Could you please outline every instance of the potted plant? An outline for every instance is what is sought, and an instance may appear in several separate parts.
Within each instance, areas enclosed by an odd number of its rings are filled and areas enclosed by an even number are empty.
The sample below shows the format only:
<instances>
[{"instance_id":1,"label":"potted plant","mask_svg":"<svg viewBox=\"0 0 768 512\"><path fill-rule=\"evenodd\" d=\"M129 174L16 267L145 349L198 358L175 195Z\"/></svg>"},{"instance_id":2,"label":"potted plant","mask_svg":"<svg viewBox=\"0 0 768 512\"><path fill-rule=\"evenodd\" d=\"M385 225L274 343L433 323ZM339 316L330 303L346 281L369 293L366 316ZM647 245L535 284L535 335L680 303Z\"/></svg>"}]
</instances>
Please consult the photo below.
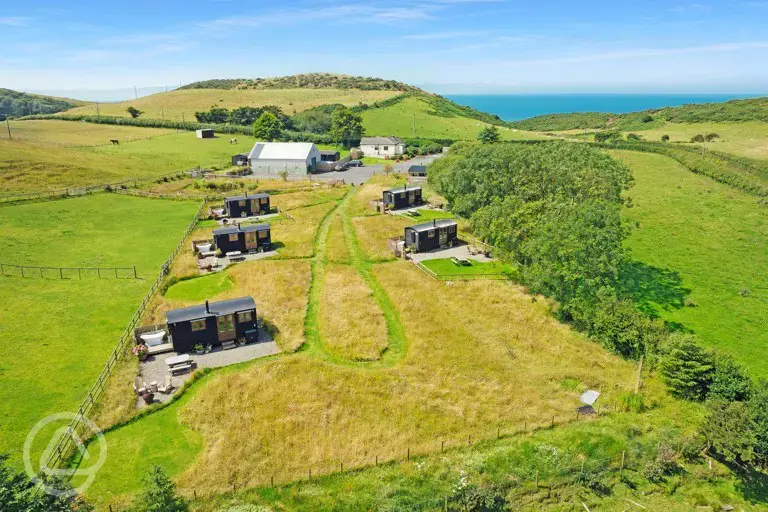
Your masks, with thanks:
<instances>
[{"instance_id":1,"label":"potted plant","mask_svg":"<svg viewBox=\"0 0 768 512\"><path fill-rule=\"evenodd\" d=\"M148 346L142 343L134 346L132 350L134 355L141 361L147 360L148 352Z\"/></svg>"},{"instance_id":2,"label":"potted plant","mask_svg":"<svg viewBox=\"0 0 768 512\"><path fill-rule=\"evenodd\" d=\"M150 392L146 392L140 396L142 397L142 398L146 404L150 405L153 401L154 394Z\"/></svg>"},{"instance_id":3,"label":"potted plant","mask_svg":"<svg viewBox=\"0 0 768 512\"><path fill-rule=\"evenodd\" d=\"M205 348L203 344L201 343L197 343L193 348L194 352L198 355L203 355L205 352Z\"/></svg>"}]
</instances>

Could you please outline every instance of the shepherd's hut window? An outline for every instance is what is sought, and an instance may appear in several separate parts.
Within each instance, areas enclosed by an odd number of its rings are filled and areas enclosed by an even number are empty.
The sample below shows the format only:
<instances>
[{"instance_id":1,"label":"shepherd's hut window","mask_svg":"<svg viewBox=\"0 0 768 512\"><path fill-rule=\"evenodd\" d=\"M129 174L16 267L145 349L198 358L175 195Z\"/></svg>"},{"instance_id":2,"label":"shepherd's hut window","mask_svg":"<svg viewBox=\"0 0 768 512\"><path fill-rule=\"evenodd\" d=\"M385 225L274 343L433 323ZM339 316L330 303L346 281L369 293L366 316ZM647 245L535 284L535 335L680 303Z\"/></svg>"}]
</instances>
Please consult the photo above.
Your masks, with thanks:
<instances>
[{"instance_id":1,"label":"shepherd's hut window","mask_svg":"<svg viewBox=\"0 0 768 512\"><path fill-rule=\"evenodd\" d=\"M206 329L206 321L204 320L195 320L191 322L191 327L192 331L201 331Z\"/></svg>"},{"instance_id":2,"label":"shepherd's hut window","mask_svg":"<svg viewBox=\"0 0 768 512\"><path fill-rule=\"evenodd\" d=\"M434 238L435 234L435 232L434 230L430 230L429 232L428 230L428 238Z\"/></svg>"},{"instance_id":3,"label":"shepherd's hut window","mask_svg":"<svg viewBox=\"0 0 768 512\"><path fill-rule=\"evenodd\" d=\"M253 314L250 310L245 312L240 312L237 314L239 323L251 322L253 318Z\"/></svg>"},{"instance_id":4,"label":"shepherd's hut window","mask_svg":"<svg viewBox=\"0 0 768 512\"><path fill-rule=\"evenodd\" d=\"M239 200L238 204L239 204L240 207L245 207L246 205L246 201L244 200Z\"/></svg>"},{"instance_id":5,"label":"shepherd's hut window","mask_svg":"<svg viewBox=\"0 0 768 512\"><path fill-rule=\"evenodd\" d=\"M265 230L266 231L258 231L258 238L263 239L264 239L268 238L269 232Z\"/></svg>"},{"instance_id":6,"label":"shepherd's hut window","mask_svg":"<svg viewBox=\"0 0 768 512\"><path fill-rule=\"evenodd\" d=\"M237 242L238 240L238 235L237 233L233 233L229 235L229 241L232 242Z\"/></svg>"},{"instance_id":7,"label":"shepherd's hut window","mask_svg":"<svg viewBox=\"0 0 768 512\"><path fill-rule=\"evenodd\" d=\"M268 200L267 198L261 198L260 201L261 204L267 204Z\"/></svg>"}]
</instances>

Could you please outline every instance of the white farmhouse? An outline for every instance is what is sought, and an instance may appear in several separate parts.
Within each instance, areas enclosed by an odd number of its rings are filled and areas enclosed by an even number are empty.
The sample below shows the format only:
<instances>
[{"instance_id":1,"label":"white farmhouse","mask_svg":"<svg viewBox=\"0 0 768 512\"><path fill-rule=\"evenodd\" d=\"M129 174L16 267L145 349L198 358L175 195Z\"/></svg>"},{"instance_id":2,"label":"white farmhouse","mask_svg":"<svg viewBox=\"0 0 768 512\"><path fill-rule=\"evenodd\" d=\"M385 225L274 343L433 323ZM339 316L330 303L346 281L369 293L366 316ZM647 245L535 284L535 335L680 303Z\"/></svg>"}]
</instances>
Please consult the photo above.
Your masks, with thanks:
<instances>
[{"instance_id":1,"label":"white farmhouse","mask_svg":"<svg viewBox=\"0 0 768 512\"><path fill-rule=\"evenodd\" d=\"M364 155L370 157L395 157L403 154L405 149L405 145L401 139L393 136L389 137L361 137L360 148Z\"/></svg>"},{"instance_id":2,"label":"white farmhouse","mask_svg":"<svg viewBox=\"0 0 768 512\"><path fill-rule=\"evenodd\" d=\"M248 157L248 163L254 174L276 174L284 172L291 174L306 174L315 170L317 165L321 160L321 155L315 144L308 142L256 142Z\"/></svg>"}]
</instances>

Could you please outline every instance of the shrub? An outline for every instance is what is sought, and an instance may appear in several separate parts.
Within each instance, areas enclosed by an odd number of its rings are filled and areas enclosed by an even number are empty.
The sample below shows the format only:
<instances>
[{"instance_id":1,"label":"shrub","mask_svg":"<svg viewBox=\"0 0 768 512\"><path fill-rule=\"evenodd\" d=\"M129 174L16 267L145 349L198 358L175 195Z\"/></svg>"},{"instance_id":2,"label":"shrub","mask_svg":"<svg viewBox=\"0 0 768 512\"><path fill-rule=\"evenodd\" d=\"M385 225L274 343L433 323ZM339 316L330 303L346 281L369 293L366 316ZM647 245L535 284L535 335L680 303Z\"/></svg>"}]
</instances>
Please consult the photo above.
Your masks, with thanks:
<instances>
[{"instance_id":1,"label":"shrub","mask_svg":"<svg viewBox=\"0 0 768 512\"><path fill-rule=\"evenodd\" d=\"M661 141L665 143L666 143L670 141L670 136L666 134L664 134L663 136L662 134Z\"/></svg>"},{"instance_id":2,"label":"shrub","mask_svg":"<svg viewBox=\"0 0 768 512\"><path fill-rule=\"evenodd\" d=\"M691 143L702 143L706 141L705 137L703 135L699 134L698 134L691 138Z\"/></svg>"},{"instance_id":3,"label":"shrub","mask_svg":"<svg viewBox=\"0 0 768 512\"><path fill-rule=\"evenodd\" d=\"M701 432L707 442L709 449L721 456L728 461L751 462L755 457L755 451L758 442L752 412L745 402L730 402L723 400L712 400L707 403L709 411L701 426Z\"/></svg>"},{"instance_id":4,"label":"shrub","mask_svg":"<svg viewBox=\"0 0 768 512\"><path fill-rule=\"evenodd\" d=\"M652 115L648 114L643 117L642 116L641 122L646 123L652 122L654 119Z\"/></svg>"},{"instance_id":5,"label":"shrub","mask_svg":"<svg viewBox=\"0 0 768 512\"><path fill-rule=\"evenodd\" d=\"M701 401L706 397L713 377L714 369L714 359L712 354L699 346L692 335L676 333L670 336L668 344L661 362L661 370L670 391L674 396L690 400Z\"/></svg>"},{"instance_id":6,"label":"shrub","mask_svg":"<svg viewBox=\"0 0 768 512\"><path fill-rule=\"evenodd\" d=\"M642 141L643 139L643 137L635 133L629 133L626 137L627 141Z\"/></svg>"},{"instance_id":7,"label":"shrub","mask_svg":"<svg viewBox=\"0 0 768 512\"><path fill-rule=\"evenodd\" d=\"M704 136L706 142L710 142L716 139L720 138L720 136L716 133L709 133Z\"/></svg>"},{"instance_id":8,"label":"shrub","mask_svg":"<svg viewBox=\"0 0 768 512\"><path fill-rule=\"evenodd\" d=\"M622 410L629 412L641 413L645 411L647 408L645 404L644 396L640 393L628 392L624 392L619 397L619 402Z\"/></svg>"},{"instance_id":9,"label":"shrub","mask_svg":"<svg viewBox=\"0 0 768 512\"><path fill-rule=\"evenodd\" d=\"M715 358L715 369L709 389L708 398L731 401L743 401L748 400L751 391L752 383L742 367L736 363L730 355L717 355Z\"/></svg>"},{"instance_id":10,"label":"shrub","mask_svg":"<svg viewBox=\"0 0 768 512\"><path fill-rule=\"evenodd\" d=\"M136 512L187 512L189 509L187 502L181 497L177 495L175 485L167 475L163 468L157 465L153 465L145 479L145 489L136 508Z\"/></svg>"}]
</instances>

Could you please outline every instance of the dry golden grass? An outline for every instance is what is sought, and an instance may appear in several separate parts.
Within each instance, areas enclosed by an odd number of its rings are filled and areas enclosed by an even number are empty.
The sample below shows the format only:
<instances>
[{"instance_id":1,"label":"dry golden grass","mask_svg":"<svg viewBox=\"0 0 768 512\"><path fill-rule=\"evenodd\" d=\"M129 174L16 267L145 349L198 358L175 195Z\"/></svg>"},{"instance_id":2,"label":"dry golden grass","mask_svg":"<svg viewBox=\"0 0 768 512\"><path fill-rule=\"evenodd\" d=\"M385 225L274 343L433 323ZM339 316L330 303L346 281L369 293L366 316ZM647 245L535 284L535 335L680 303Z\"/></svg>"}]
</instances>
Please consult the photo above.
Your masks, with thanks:
<instances>
[{"instance_id":1,"label":"dry golden grass","mask_svg":"<svg viewBox=\"0 0 768 512\"><path fill-rule=\"evenodd\" d=\"M245 106L278 105L288 116L319 105L338 103L351 106L361 103L373 103L400 94L398 91L364 91L352 89L302 89L231 90L211 89L186 89L154 94L137 99L116 103L103 103L99 105L99 113L103 115L129 117L126 109L129 105L144 111L144 118L195 121L194 112L208 110L213 106L230 109ZM96 115L96 104L91 104L68 110L65 114L77 114Z\"/></svg>"},{"instance_id":2,"label":"dry golden grass","mask_svg":"<svg viewBox=\"0 0 768 512\"><path fill-rule=\"evenodd\" d=\"M382 191L404 183L406 179L405 175L399 174L392 174L388 176L384 175L376 175L358 189L355 195L352 199L348 208L348 215L351 217L376 215L377 211L371 207L370 201L382 198Z\"/></svg>"},{"instance_id":3,"label":"dry golden grass","mask_svg":"<svg viewBox=\"0 0 768 512\"><path fill-rule=\"evenodd\" d=\"M193 230L184 242L181 249L178 254L173 263L170 271L171 275L181 278L199 275L199 269L197 265L197 256L193 253L192 244L192 240L207 240L213 238L213 227L204 227Z\"/></svg>"},{"instance_id":4,"label":"dry golden grass","mask_svg":"<svg viewBox=\"0 0 768 512\"><path fill-rule=\"evenodd\" d=\"M282 216L269 219L272 229L272 238L273 244L283 244L278 250L279 258L307 258L313 256L313 247L315 234L323 218L336 206L336 202L328 202L294 210L290 212L295 221Z\"/></svg>"},{"instance_id":5,"label":"dry golden grass","mask_svg":"<svg viewBox=\"0 0 768 512\"><path fill-rule=\"evenodd\" d=\"M282 210L293 210L297 208L305 207L332 201L339 201L346 193L348 188L336 187L334 188L320 187L317 190L283 193L271 196L271 205L277 206Z\"/></svg>"},{"instance_id":6,"label":"dry golden grass","mask_svg":"<svg viewBox=\"0 0 768 512\"><path fill-rule=\"evenodd\" d=\"M341 460L347 468L372 464L375 456L382 460L404 457L408 447L414 454L438 451L442 440L451 444L495 436L497 426L508 430L529 426L574 419L579 394L586 388L601 389L607 402L632 384L633 366L611 355L550 317L541 302L535 303L517 287L498 282L443 284L429 279L407 262L378 265L374 274L393 300L406 330L409 344L406 357L393 368L375 370L324 363L306 352L238 372L213 375L179 411L180 422L204 436L204 448L191 467L177 478L183 490L195 489L199 492L225 492L234 481L240 486L265 484L273 474L280 480L305 477L310 467L314 474L337 469ZM577 390L560 384L566 376L581 382Z\"/></svg>"},{"instance_id":7,"label":"dry golden grass","mask_svg":"<svg viewBox=\"0 0 768 512\"><path fill-rule=\"evenodd\" d=\"M330 262L335 263L350 263L350 256L348 247L343 232L342 220L340 216L337 215L331 222L329 229L327 241L327 257Z\"/></svg>"},{"instance_id":8,"label":"dry golden grass","mask_svg":"<svg viewBox=\"0 0 768 512\"><path fill-rule=\"evenodd\" d=\"M414 221L399 215L394 215L385 214L369 217L360 217L352 219L356 231L360 246L364 253L367 259L372 261L391 260L395 258L393 253L387 249L387 239L391 237L403 236L405 227L414 224Z\"/></svg>"},{"instance_id":9,"label":"dry golden grass","mask_svg":"<svg viewBox=\"0 0 768 512\"><path fill-rule=\"evenodd\" d=\"M361 361L369 361L378 360L387 346L387 329L383 313L376 302L370 289L355 268L347 265L331 265L326 268L319 310L320 324L320 332L327 347L334 354L348 360Z\"/></svg>"},{"instance_id":10,"label":"dry golden grass","mask_svg":"<svg viewBox=\"0 0 768 512\"><path fill-rule=\"evenodd\" d=\"M159 136L175 133L175 130L160 128L150 128L114 125L105 125L89 123L54 120L28 120L26 121L14 121L10 123L13 140L43 146L88 146L109 145L111 139L118 139L121 143L135 140L153 138ZM0 133L0 139L8 139L7 131L3 129Z\"/></svg>"},{"instance_id":11,"label":"dry golden grass","mask_svg":"<svg viewBox=\"0 0 768 512\"><path fill-rule=\"evenodd\" d=\"M138 361L132 353L126 352L123 358L119 359L108 380L103 393L99 399L89 417L99 428L104 429L127 420L137 412L136 405L136 394L131 384L138 373Z\"/></svg>"},{"instance_id":12,"label":"dry golden grass","mask_svg":"<svg viewBox=\"0 0 768 512\"><path fill-rule=\"evenodd\" d=\"M248 295L253 296L257 304L257 314L275 329L275 339L283 351L294 351L304 342L304 317L306 311L310 277L309 262L301 260L280 261L276 260L258 260L235 265L226 270L233 280L235 287L209 298L213 300L223 300ZM170 300L163 296L155 295L142 322L146 325L165 322L165 313L170 309L199 304L200 300Z\"/></svg>"}]
</instances>

